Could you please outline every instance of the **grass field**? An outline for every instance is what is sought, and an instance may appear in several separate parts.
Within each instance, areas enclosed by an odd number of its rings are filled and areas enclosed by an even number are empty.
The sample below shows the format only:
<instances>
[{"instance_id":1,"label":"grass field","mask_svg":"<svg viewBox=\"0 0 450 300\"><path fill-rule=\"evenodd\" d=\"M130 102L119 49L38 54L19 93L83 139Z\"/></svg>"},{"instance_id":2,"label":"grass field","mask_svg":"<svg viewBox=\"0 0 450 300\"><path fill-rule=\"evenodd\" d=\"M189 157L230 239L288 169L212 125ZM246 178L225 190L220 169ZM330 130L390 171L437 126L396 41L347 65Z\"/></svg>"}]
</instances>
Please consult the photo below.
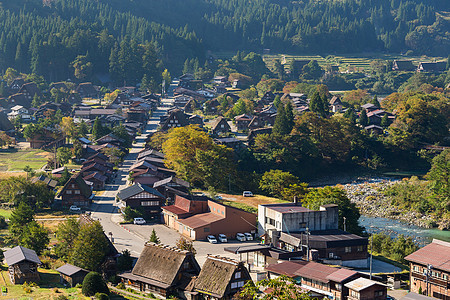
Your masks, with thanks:
<instances>
[{"instance_id":1,"label":"grass field","mask_svg":"<svg viewBox=\"0 0 450 300\"><path fill-rule=\"evenodd\" d=\"M36 170L41 168L47 163L47 159L51 154L51 153L37 149L13 149L13 151L8 151L4 149L1 149L0 154L0 171L19 171L24 169L27 165Z\"/></svg>"}]
</instances>

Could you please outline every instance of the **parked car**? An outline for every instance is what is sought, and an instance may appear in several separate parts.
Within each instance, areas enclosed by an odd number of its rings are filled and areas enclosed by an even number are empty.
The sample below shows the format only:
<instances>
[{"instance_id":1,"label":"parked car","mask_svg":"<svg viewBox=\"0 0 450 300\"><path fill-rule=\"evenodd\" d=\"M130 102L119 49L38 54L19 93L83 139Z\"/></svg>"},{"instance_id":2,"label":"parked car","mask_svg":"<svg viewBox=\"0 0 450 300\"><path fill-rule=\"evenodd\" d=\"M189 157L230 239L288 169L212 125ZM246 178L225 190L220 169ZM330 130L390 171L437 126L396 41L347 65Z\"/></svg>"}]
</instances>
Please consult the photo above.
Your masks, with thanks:
<instances>
[{"instance_id":1,"label":"parked car","mask_svg":"<svg viewBox=\"0 0 450 300\"><path fill-rule=\"evenodd\" d=\"M141 218L143 217L137 217L136 219L135 217L133 223L139 225L147 224L146 223L145 219Z\"/></svg>"},{"instance_id":2,"label":"parked car","mask_svg":"<svg viewBox=\"0 0 450 300\"><path fill-rule=\"evenodd\" d=\"M223 196L218 195L217 196L216 194L215 199L220 200L224 199L221 197Z\"/></svg>"},{"instance_id":3,"label":"parked car","mask_svg":"<svg viewBox=\"0 0 450 300\"><path fill-rule=\"evenodd\" d=\"M237 233L236 235L236 239L239 241L246 241L246 239L245 235L241 233Z\"/></svg>"},{"instance_id":4,"label":"parked car","mask_svg":"<svg viewBox=\"0 0 450 300\"><path fill-rule=\"evenodd\" d=\"M219 234L218 236L218 240L222 243L227 243L227 238L225 234Z\"/></svg>"},{"instance_id":5,"label":"parked car","mask_svg":"<svg viewBox=\"0 0 450 300\"><path fill-rule=\"evenodd\" d=\"M253 197L254 196L252 192L250 191L244 191L243 193L243 197Z\"/></svg>"},{"instance_id":6,"label":"parked car","mask_svg":"<svg viewBox=\"0 0 450 300\"><path fill-rule=\"evenodd\" d=\"M71 205L73 206L70 206L69 210L73 212L80 212L81 210L81 208L75 205Z\"/></svg>"},{"instance_id":7,"label":"parked car","mask_svg":"<svg viewBox=\"0 0 450 300\"><path fill-rule=\"evenodd\" d=\"M207 238L208 242L213 243L211 244L216 244L217 242L216 238L214 238L216 237L212 235L208 235Z\"/></svg>"},{"instance_id":8,"label":"parked car","mask_svg":"<svg viewBox=\"0 0 450 300\"><path fill-rule=\"evenodd\" d=\"M247 241L252 241L253 240L253 236L249 233L244 233L245 237Z\"/></svg>"}]
</instances>

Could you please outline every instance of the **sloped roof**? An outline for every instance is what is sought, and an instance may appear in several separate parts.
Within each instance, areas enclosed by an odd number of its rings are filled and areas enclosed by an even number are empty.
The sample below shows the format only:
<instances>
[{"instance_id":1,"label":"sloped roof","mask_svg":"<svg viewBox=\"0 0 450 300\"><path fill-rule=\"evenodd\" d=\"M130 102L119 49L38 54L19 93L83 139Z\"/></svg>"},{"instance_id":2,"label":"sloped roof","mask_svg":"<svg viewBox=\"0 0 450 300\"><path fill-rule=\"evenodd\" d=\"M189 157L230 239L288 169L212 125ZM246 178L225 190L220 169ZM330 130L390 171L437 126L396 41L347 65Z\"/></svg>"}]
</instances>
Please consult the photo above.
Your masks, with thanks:
<instances>
[{"instance_id":1,"label":"sloped roof","mask_svg":"<svg viewBox=\"0 0 450 300\"><path fill-rule=\"evenodd\" d=\"M450 243L435 239L433 239L432 243L429 244L409 255L405 257L405 260L421 264L426 265L430 264L434 268L449 272L450 272Z\"/></svg>"},{"instance_id":2,"label":"sloped roof","mask_svg":"<svg viewBox=\"0 0 450 300\"><path fill-rule=\"evenodd\" d=\"M341 282L357 274L358 272L352 270L341 268L327 276L327 280L328 279L335 282Z\"/></svg>"},{"instance_id":3,"label":"sloped roof","mask_svg":"<svg viewBox=\"0 0 450 300\"><path fill-rule=\"evenodd\" d=\"M81 194L87 198L88 198L92 195L92 191L91 189L86 183L82 177L81 172L78 172L71 176L71 177L66 183L60 192L59 195L62 195L65 190L69 187L69 184L73 183L74 180L76 183L81 191Z\"/></svg>"},{"instance_id":4,"label":"sloped roof","mask_svg":"<svg viewBox=\"0 0 450 300\"><path fill-rule=\"evenodd\" d=\"M300 276L313 279L322 282L326 283L329 282L328 276L337 271L339 269L331 267L318 263L313 262L309 262L301 268L295 273L299 276Z\"/></svg>"},{"instance_id":5,"label":"sloped roof","mask_svg":"<svg viewBox=\"0 0 450 300\"><path fill-rule=\"evenodd\" d=\"M171 176L169 177L159 181L155 182L153 186L155 188L159 186L167 184L171 182L173 182L182 186L189 188L190 184L187 182L183 180L173 176Z\"/></svg>"},{"instance_id":6,"label":"sloped roof","mask_svg":"<svg viewBox=\"0 0 450 300\"><path fill-rule=\"evenodd\" d=\"M202 213L194 215L185 219L179 219L178 221L182 224L189 227L190 228L194 229L206 226L217 221L224 219L224 217L219 216L211 212L206 212L208 213Z\"/></svg>"},{"instance_id":7,"label":"sloped roof","mask_svg":"<svg viewBox=\"0 0 450 300\"><path fill-rule=\"evenodd\" d=\"M57 181L47 177L43 175L40 175L40 176L32 178L31 181L33 183L39 182L43 182L44 183L50 187L54 188L56 187L58 183Z\"/></svg>"},{"instance_id":8,"label":"sloped roof","mask_svg":"<svg viewBox=\"0 0 450 300\"><path fill-rule=\"evenodd\" d=\"M13 130L14 128L14 127L4 112L0 112L0 131L6 131Z\"/></svg>"},{"instance_id":9,"label":"sloped roof","mask_svg":"<svg viewBox=\"0 0 450 300\"><path fill-rule=\"evenodd\" d=\"M144 191L162 198L164 198L164 197L161 193L156 190L145 185L141 185L140 183L137 183L133 185L119 191L120 192L116 195L122 200L127 199Z\"/></svg>"},{"instance_id":10,"label":"sloped roof","mask_svg":"<svg viewBox=\"0 0 450 300\"><path fill-rule=\"evenodd\" d=\"M37 95L41 95L41 92L37 85L33 82L29 82L22 85L21 89L18 91L21 92L25 89L32 95L39 94Z\"/></svg>"},{"instance_id":11,"label":"sloped roof","mask_svg":"<svg viewBox=\"0 0 450 300\"><path fill-rule=\"evenodd\" d=\"M144 157L149 156L154 156L159 157L163 159L164 159L165 155L163 153L153 149L146 149L138 154L138 160Z\"/></svg>"},{"instance_id":12,"label":"sloped roof","mask_svg":"<svg viewBox=\"0 0 450 300\"><path fill-rule=\"evenodd\" d=\"M220 116L211 122L211 126L212 130L216 130L217 126L222 123L226 123L226 127L227 125L229 129L230 128L228 124L228 123L224 117Z\"/></svg>"},{"instance_id":13,"label":"sloped roof","mask_svg":"<svg viewBox=\"0 0 450 300\"><path fill-rule=\"evenodd\" d=\"M341 99L340 101L340 97L337 96L333 96L329 103L332 105L342 104Z\"/></svg>"},{"instance_id":14,"label":"sloped roof","mask_svg":"<svg viewBox=\"0 0 450 300\"><path fill-rule=\"evenodd\" d=\"M202 268L200 274L199 274L195 283L195 290L201 292L205 292L219 298L225 297L225 293L234 273L239 267L243 267L243 263L228 258L208 255L207 259Z\"/></svg>"},{"instance_id":15,"label":"sloped roof","mask_svg":"<svg viewBox=\"0 0 450 300\"><path fill-rule=\"evenodd\" d=\"M91 179L95 179L99 181L105 182L107 179L107 177L97 172L94 172L84 177L84 180L91 181L93 180Z\"/></svg>"},{"instance_id":16,"label":"sloped roof","mask_svg":"<svg viewBox=\"0 0 450 300\"><path fill-rule=\"evenodd\" d=\"M276 264L272 264L266 267L265 269L273 273L285 275L289 277L294 278L298 276L296 272L305 265L308 263L304 261L286 261Z\"/></svg>"},{"instance_id":17,"label":"sloped roof","mask_svg":"<svg viewBox=\"0 0 450 300\"><path fill-rule=\"evenodd\" d=\"M83 269L79 267L70 264L66 264L56 269L59 273L69 276L71 276L81 271L88 273L89 271Z\"/></svg>"},{"instance_id":18,"label":"sloped roof","mask_svg":"<svg viewBox=\"0 0 450 300\"><path fill-rule=\"evenodd\" d=\"M41 264L41 262L35 251L21 246L17 246L3 253L8 266L10 266L25 260L33 262L39 264Z\"/></svg>"},{"instance_id":19,"label":"sloped roof","mask_svg":"<svg viewBox=\"0 0 450 300\"><path fill-rule=\"evenodd\" d=\"M358 292L368 288L376 284L383 286L385 286L384 284L379 282L375 281L365 278L360 277L360 278L354 280L350 282L345 284L346 287L350 289Z\"/></svg>"},{"instance_id":20,"label":"sloped roof","mask_svg":"<svg viewBox=\"0 0 450 300\"><path fill-rule=\"evenodd\" d=\"M409 293L400 299L401 300L432 300L437 298L435 298L430 297L423 295L422 295L415 293L411 292Z\"/></svg>"},{"instance_id":21,"label":"sloped roof","mask_svg":"<svg viewBox=\"0 0 450 300\"><path fill-rule=\"evenodd\" d=\"M190 252L173 247L151 243L146 243L144 248L137 262L132 271L133 275L141 276L165 284L169 286L173 285L177 275L181 268L187 256L194 256ZM196 264L195 258L192 257L193 260Z\"/></svg>"}]
</instances>

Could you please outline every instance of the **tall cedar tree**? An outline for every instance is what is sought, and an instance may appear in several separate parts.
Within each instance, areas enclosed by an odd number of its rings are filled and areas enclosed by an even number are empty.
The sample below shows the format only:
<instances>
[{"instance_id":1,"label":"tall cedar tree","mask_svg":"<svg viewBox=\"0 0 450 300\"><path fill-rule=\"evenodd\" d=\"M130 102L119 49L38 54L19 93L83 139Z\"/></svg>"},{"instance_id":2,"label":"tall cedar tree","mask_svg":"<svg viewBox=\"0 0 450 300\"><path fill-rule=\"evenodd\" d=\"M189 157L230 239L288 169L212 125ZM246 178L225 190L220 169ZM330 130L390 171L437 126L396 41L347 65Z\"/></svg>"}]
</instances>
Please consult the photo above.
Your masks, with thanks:
<instances>
[{"instance_id":1,"label":"tall cedar tree","mask_svg":"<svg viewBox=\"0 0 450 300\"><path fill-rule=\"evenodd\" d=\"M18 206L12 213L10 217L9 226L9 230L11 235L14 239L18 239L23 232L26 226L30 223L34 221L34 212L30 206L23 202L20 202Z\"/></svg>"},{"instance_id":2,"label":"tall cedar tree","mask_svg":"<svg viewBox=\"0 0 450 300\"><path fill-rule=\"evenodd\" d=\"M381 127L385 128L389 127L389 119L387 114L384 114L381 121Z\"/></svg>"},{"instance_id":3,"label":"tall cedar tree","mask_svg":"<svg viewBox=\"0 0 450 300\"><path fill-rule=\"evenodd\" d=\"M276 116L273 128L273 134L280 135L285 135L289 134L292 130L293 124L293 116L292 111L289 113L286 112L286 108L284 104L281 101L277 108L277 116Z\"/></svg>"},{"instance_id":4,"label":"tall cedar tree","mask_svg":"<svg viewBox=\"0 0 450 300\"><path fill-rule=\"evenodd\" d=\"M328 115L329 109L328 99L327 99L326 95L321 95L317 89L313 94L310 101L309 106L310 110L314 112L319 114L320 116L325 117Z\"/></svg>"},{"instance_id":5,"label":"tall cedar tree","mask_svg":"<svg viewBox=\"0 0 450 300\"><path fill-rule=\"evenodd\" d=\"M155 229L153 229L150 237L149 242L156 243L154 244L159 244L160 242L160 240L157 235Z\"/></svg>"},{"instance_id":6,"label":"tall cedar tree","mask_svg":"<svg viewBox=\"0 0 450 300\"><path fill-rule=\"evenodd\" d=\"M360 115L359 122L360 125L364 127L368 125L369 122L366 111L367 110L363 109Z\"/></svg>"}]
</instances>

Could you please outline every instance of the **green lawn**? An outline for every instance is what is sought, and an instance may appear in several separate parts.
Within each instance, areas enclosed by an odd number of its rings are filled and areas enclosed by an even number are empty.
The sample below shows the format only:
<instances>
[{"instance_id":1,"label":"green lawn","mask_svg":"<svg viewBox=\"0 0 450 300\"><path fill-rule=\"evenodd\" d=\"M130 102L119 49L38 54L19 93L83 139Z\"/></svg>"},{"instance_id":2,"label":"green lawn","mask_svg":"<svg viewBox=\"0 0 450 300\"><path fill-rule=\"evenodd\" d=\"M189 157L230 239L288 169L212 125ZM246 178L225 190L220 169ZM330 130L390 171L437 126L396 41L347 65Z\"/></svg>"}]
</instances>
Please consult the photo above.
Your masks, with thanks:
<instances>
[{"instance_id":1,"label":"green lawn","mask_svg":"<svg viewBox=\"0 0 450 300\"><path fill-rule=\"evenodd\" d=\"M22 149L18 150L13 148L13 151L8 151L5 149L0 149L0 171L16 171L23 170L25 166L29 166L34 169L39 169L43 167L47 162L47 158L50 153L39 149Z\"/></svg>"},{"instance_id":2,"label":"green lawn","mask_svg":"<svg viewBox=\"0 0 450 300\"><path fill-rule=\"evenodd\" d=\"M6 219L10 219L9 218L12 212L12 210L6 209L0 209L0 216L2 216L6 218Z\"/></svg>"}]
</instances>

